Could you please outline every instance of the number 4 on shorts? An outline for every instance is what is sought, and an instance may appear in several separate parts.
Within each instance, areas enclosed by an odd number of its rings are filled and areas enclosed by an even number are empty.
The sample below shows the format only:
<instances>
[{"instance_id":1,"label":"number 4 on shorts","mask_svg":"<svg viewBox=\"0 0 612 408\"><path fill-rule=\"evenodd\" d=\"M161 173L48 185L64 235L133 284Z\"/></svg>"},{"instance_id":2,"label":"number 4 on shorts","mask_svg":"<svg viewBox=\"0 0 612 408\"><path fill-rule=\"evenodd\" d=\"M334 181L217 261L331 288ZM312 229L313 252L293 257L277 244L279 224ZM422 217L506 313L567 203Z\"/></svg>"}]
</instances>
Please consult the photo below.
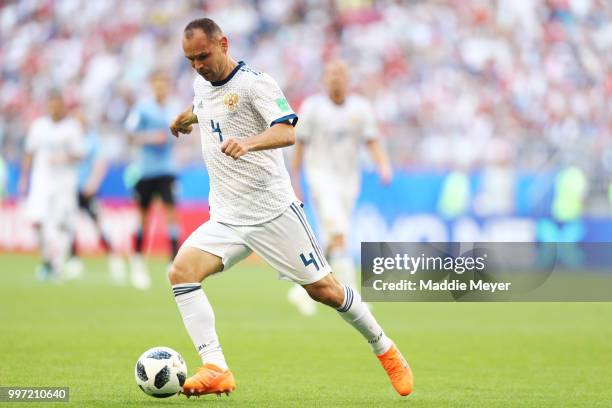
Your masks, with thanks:
<instances>
[{"instance_id":1,"label":"number 4 on shorts","mask_svg":"<svg viewBox=\"0 0 612 408\"><path fill-rule=\"evenodd\" d=\"M306 259L306 258L302 252L300 255L300 257L303 263L306 267L311 264L315 264L314 265L317 271L320 269L318 264L315 259L312 252L311 252L307 255L309 255L309 259Z\"/></svg>"}]
</instances>

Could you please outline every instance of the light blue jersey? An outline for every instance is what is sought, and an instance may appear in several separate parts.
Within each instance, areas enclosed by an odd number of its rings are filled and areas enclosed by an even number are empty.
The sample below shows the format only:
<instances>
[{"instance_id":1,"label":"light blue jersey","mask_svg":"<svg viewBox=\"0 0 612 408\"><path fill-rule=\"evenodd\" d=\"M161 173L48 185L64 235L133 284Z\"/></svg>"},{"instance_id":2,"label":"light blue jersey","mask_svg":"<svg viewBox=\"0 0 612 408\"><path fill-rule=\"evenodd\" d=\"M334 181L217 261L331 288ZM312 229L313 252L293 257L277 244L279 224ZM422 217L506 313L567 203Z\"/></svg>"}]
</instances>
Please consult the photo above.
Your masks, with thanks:
<instances>
[{"instance_id":1,"label":"light blue jersey","mask_svg":"<svg viewBox=\"0 0 612 408\"><path fill-rule=\"evenodd\" d=\"M152 145L142 145L137 160L137 164L141 180L170 175L174 175L175 171L172 154L172 150L175 139L170 132L169 125L179 111L175 105L171 103L167 103L163 106L158 104L155 100L151 99L139 103L133 108L128 117L126 123L126 127L128 131L135 134L135 137L139 137L139 133L161 131L166 134L166 141L164 144Z\"/></svg>"},{"instance_id":2,"label":"light blue jersey","mask_svg":"<svg viewBox=\"0 0 612 408\"><path fill-rule=\"evenodd\" d=\"M86 145L85 155L81 161L78 168L78 191L82 192L92 173L95 163L99 156L100 152L100 141L98 135L94 132L90 131L85 134L85 147Z\"/></svg>"}]
</instances>

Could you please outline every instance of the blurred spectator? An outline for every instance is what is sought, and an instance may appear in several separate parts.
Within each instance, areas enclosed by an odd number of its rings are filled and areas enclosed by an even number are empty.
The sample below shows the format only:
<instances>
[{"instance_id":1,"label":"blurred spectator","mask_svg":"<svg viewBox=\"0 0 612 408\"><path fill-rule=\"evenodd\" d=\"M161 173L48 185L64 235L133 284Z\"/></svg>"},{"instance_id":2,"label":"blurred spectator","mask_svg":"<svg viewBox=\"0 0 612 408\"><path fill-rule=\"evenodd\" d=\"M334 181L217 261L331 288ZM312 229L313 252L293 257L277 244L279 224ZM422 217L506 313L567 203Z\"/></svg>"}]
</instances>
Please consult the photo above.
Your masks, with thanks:
<instances>
[{"instance_id":1,"label":"blurred spectator","mask_svg":"<svg viewBox=\"0 0 612 408\"><path fill-rule=\"evenodd\" d=\"M612 122L612 4L607 0L447 0L430 1L224 0L175 2L170 0L87 2L83 0L28 0L0 3L0 151L7 160L16 160L21 153L25 128L39 112L47 87L60 86L87 107L88 116L119 157L128 154L120 127L134 100L147 92L146 76L157 67L169 70L177 81L176 94L185 101L189 98L193 76L182 56L180 37L184 24L197 15L215 18L231 37L235 56L273 75L297 109L304 98L317 90L323 61L335 55L351 61L355 89L373 100L377 116L396 167L414 167L464 171L489 165L487 146L502 146L515 171L577 165L586 170L587 177L600 180L601 192L606 191L612 168L610 138ZM178 144L181 162L200 160L197 136Z\"/></svg>"}]
</instances>

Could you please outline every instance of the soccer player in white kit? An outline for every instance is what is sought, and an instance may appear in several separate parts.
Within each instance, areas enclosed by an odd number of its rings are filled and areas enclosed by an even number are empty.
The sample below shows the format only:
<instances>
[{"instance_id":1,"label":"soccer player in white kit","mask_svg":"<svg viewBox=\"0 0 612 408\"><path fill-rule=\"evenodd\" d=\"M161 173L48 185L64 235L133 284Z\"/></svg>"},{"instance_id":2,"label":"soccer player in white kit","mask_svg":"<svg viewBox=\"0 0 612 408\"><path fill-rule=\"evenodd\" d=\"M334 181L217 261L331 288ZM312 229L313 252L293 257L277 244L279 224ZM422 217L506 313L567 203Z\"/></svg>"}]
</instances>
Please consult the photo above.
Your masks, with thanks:
<instances>
[{"instance_id":1,"label":"soccer player in white kit","mask_svg":"<svg viewBox=\"0 0 612 408\"><path fill-rule=\"evenodd\" d=\"M191 21L184 30L183 43L184 54L198 74L194 83L194 99L191 107L176 118L171 125L172 134L189 133L196 122L200 128L203 155L210 177L210 219L193 232L181 247L172 265L169 276L177 304L187 330L204 364L197 373L185 381L182 392L188 395L231 393L235 388L235 380L226 362L215 328L215 317L211 306L200 283L209 276L227 269L254 251L279 272L281 276L303 286L312 298L336 309L340 316L364 336L381 362L398 394L407 395L412 391L413 379L409 366L395 345L385 334L356 291L336 280L305 218L301 204L295 197L280 149L295 142L294 126L297 118L275 81L268 75L252 69L243 62L237 62L228 54L228 40L214 21L205 18Z\"/></svg>"},{"instance_id":2,"label":"soccer player in white kit","mask_svg":"<svg viewBox=\"0 0 612 408\"><path fill-rule=\"evenodd\" d=\"M300 114L300 123L296 128L297 139L291 169L294 187L299 191L300 173L303 164L307 183L319 222L323 240L326 244L325 251L336 276L341 282L352 287L357 287L355 266L348 250L347 239L350 232L350 219L359 193L360 183L360 148L365 145L375 165L382 183L387 185L392 179L391 165L378 137L378 131L373 110L369 101L360 95L348 93L349 81L348 68L345 62L334 60L326 64L324 75L325 92L313 95L303 102ZM315 303L297 284L289 292L289 300L305 315L315 314Z\"/></svg>"},{"instance_id":3,"label":"soccer player in white kit","mask_svg":"<svg viewBox=\"0 0 612 408\"><path fill-rule=\"evenodd\" d=\"M29 188L26 204L26 213L29 220L34 224L38 237L43 263L37 274L40 279L47 279L61 277L69 252L77 215L77 169L78 163L85 153L85 144L82 127L76 119L68 116L62 95L59 90L50 91L48 102L48 115L37 119L31 125L25 141L25 155L22 162L22 170L19 189L22 194Z\"/></svg>"}]
</instances>

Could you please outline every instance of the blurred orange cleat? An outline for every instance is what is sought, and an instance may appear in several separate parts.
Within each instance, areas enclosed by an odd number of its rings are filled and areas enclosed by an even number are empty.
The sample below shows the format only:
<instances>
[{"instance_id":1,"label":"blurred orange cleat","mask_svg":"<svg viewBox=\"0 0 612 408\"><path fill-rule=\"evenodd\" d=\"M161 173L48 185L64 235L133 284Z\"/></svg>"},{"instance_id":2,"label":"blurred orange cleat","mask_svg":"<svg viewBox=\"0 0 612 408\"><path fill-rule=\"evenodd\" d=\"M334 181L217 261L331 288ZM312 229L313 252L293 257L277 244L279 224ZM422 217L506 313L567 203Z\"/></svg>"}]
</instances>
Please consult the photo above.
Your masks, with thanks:
<instances>
[{"instance_id":1,"label":"blurred orange cleat","mask_svg":"<svg viewBox=\"0 0 612 408\"><path fill-rule=\"evenodd\" d=\"M388 351L381 355L377 356L390 379L393 386L398 393L402 396L407 396L413 391L413 374L408 364L400 352L393 343Z\"/></svg>"},{"instance_id":2,"label":"blurred orange cleat","mask_svg":"<svg viewBox=\"0 0 612 408\"><path fill-rule=\"evenodd\" d=\"M220 395L224 393L227 395L235 390L236 386L234 377L230 370L223 370L217 366L212 364L205 364L203 367L199 368L196 374L186 380L183 386L182 393L188 397L209 394L215 394Z\"/></svg>"}]
</instances>

